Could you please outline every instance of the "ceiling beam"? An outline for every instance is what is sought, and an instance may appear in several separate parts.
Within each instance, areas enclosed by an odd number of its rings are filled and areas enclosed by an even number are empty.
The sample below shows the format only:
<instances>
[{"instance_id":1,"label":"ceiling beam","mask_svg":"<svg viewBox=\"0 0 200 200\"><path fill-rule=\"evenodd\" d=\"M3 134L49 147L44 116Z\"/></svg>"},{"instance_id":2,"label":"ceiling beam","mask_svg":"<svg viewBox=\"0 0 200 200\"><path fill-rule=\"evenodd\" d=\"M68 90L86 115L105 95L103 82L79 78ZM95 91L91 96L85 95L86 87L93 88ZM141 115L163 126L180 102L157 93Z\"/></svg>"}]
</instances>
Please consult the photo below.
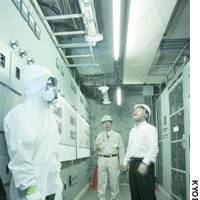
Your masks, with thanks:
<instances>
[{"instance_id":1,"label":"ceiling beam","mask_svg":"<svg viewBox=\"0 0 200 200\"><path fill-rule=\"evenodd\" d=\"M61 15L51 16L47 16L43 17L43 19L49 21L56 20L71 19L77 18L81 18L84 16L81 14L70 14L68 15Z\"/></svg>"},{"instance_id":2,"label":"ceiling beam","mask_svg":"<svg viewBox=\"0 0 200 200\"><path fill-rule=\"evenodd\" d=\"M55 46L58 48L84 48L92 46L88 43L72 43L70 44L59 44Z\"/></svg>"},{"instance_id":3,"label":"ceiling beam","mask_svg":"<svg viewBox=\"0 0 200 200\"><path fill-rule=\"evenodd\" d=\"M84 31L68 31L66 32L54 32L54 35L57 36L61 36L74 35L81 35L87 33Z\"/></svg>"},{"instance_id":4,"label":"ceiling beam","mask_svg":"<svg viewBox=\"0 0 200 200\"><path fill-rule=\"evenodd\" d=\"M86 63L82 64L70 64L66 66L71 68L75 67L84 67L95 66L99 66L99 63Z\"/></svg>"},{"instance_id":5,"label":"ceiling beam","mask_svg":"<svg viewBox=\"0 0 200 200\"><path fill-rule=\"evenodd\" d=\"M66 58L81 58L92 57L92 55L90 54L84 54L80 55L68 55L64 57Z\"/></svg>"}]
</instances>

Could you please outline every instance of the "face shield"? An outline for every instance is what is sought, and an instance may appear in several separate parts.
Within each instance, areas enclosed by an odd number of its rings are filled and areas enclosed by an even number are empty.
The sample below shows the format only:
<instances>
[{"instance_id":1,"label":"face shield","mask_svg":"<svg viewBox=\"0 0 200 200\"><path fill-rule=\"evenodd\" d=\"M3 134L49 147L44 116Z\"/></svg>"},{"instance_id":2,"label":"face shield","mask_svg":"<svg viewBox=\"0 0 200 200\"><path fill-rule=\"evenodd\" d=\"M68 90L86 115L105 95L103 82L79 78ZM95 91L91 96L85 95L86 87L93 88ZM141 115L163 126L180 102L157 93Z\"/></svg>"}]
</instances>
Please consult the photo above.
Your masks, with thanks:
<instances>
[{"instance_id":1,"label":"face shield","mask_svg":"<svg viewBox=\"0 0 200 200\"><path fill-rule=\"evenodd\" d=\"M45 90L43 96L46 102L47 101L49 103L53 103L57 98L58 100L58 96L57 83L57 79L53 77L49 77L47 81Z\"/></svg>"}]
</instances>

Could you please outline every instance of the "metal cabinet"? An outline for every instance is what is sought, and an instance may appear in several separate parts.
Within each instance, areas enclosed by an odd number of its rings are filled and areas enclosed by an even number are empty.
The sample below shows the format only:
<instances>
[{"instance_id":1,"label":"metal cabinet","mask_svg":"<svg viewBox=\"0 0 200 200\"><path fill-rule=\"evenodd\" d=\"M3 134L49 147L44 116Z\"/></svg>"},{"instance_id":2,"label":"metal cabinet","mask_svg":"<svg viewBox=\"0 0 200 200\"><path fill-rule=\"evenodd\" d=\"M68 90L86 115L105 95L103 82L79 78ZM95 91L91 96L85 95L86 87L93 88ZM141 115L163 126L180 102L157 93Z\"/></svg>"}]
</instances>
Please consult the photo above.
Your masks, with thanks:
<instances>
[{"instance_id":1,"label":"metal cabinet","mask_svg":"<svg viewBox=\"0 0 200 200\"><path fill-rule=\"evenodd\" d=\"M62 129L61 140L62 144L76 147L76 114L74 110L66 103L68 102L64 102L62 105L62 119L61 121L62 125Z\"/></svg>"},{"instance_id":2,"label":"metal cabinet","mask_svg":"<svg viewBox=\"0 0 200 200\"><path fill-rule=\"evenodd\" d=\"M170 115L174 113L183 107L183 89L182 82L181 82L170 92L169 97L170 113Z\"/></svg>"},{"instance_id":3,"label":"metal cabinet","mask_svg":"<svg viewBox=\"0 0 200 200\"><path fill-rule=\"evenodd\" d=\"M84 118L86 118L85 105L86 103L85 98L82 94L80 90L78 93L79 94L78 105L78 111L80 115Z\"/></svg>"},{"instance_id":4,"label":"metal cabinet","mask_svg":"<svg viewBox=\"0 0 200 200\"><path fill-rule=\"evenodd\" d=\"M77 115L77 158L82 158L91 156L90 155L90 138L89 125L78 113Z\"/></svg>"},{"instance_id":5,"label":"metal cabinet","mask_svg":"<svg viewBox=\"0 0 200 200\"><path fill-rule=\"evenodd\" d=\"M185 132L185 122L188 123L184 120L185 110L183 102L184 98L183 89L183 81L181 76L180 79L171 87L169 92L170 112L170 127L171 149L171 169L172 195L173 199L182 200L186 200L186 194L187 190L186 183L186 174L188 173L188 169L186 167L187 158L186 157L186 140L187 140Z\"/></svg>"},{"instance_id":6,"label":"metal cabinet","mask_svg":"<svg viewBox=\"0 0 200 200\"><path fill-rule=\"evenodd\" d=\"M185 187L186 177L185 173L183 173L176 171L172 171L172 193L174 194L173 197L174 200L178 199L185 200L186 200L186 189Z\"/></svg>"},{"instance_id":7,"label":"metal cabinet","mask_svg":"<svg viewBox=\"0 0 200 200\"><path fill-rule=\"evenodd\" d=\"M171 140L173 141L182 139L184 134L184 111L183 109L181 110L177 113L171 116L170 120L171 128L170 126L171 132Z\"/></svg>"},{"instance_id":8,"label":"metal cabinet","mask_svg":"<svg viewBox=\"0 0 200 200\"><path fill-rule=\"evenodd\" d=\"M0 118L0 131L3 131L3 120L7 113L16 105L20 103L23 99L23 97L17 94L11 90L7 87L3 85L0 84L0 89L1 93L0 98L0 111L1 109Z\"/></svg>"},{"instance_id":9,"label":"metal cabinet","mask_svg":"<svg viewBox=\"0 0 200 200\"><path fill-rule=\"evenodd\" d=\"M58 107L54 107L52 111L53 111L55 119L57 123L58 129L59 134L60 132L60 138L59 153L59 157L60 161L65 161L74 160L76 157L76 113L69 105L65 100L66 99L62 98L60 100L60 106Z\"/></svg>"},{"instance_id":10,"label":"metal cabinet","mask_svg":"<svg viewBox=\"0 0 200 200\"><path fill-rule=\"evenodd\" d=\"M25 60L19 56L17 51L13 51L11 57L11 66L10 83L10 87L14 90L21 94L24 90L22 83L21 77L22 79L21 75L23 68L26 64Z\"/></svg>"},{"instance_id":11,"label":"metal cabinet","mask_svg":"<svg viewBox=\"0 0 200 200\"><path fill-rule=\"evenodd\" d=\"M170 131L169 108L169 100L168 102L169 94L167 87L165 90L163 90L161 97L161 116L162 124L161 128L162 136L161 134L162 142L162 155L163 173L163 186L168 194L172 193L171 192L171 168L170 170L171 164L171 159L170 138Z\"/></svg>"},{"instance_id":12,"label":"metal cabinet","mask_svg":"<svg viewBox=\"0 0 200 200\"><path fill-rule=\"evenodd\" d=\"M3 84L9 85L10 68L10 58L11 54L10 51L10 47L5 43L0 40L0 82L5 83Z\"/></svg>"},{"instance_id":13,"label":"metal cabinet","mask_svg":"<svg viewBox=\"0 0 200 200\"><path fill-rule=\"evenodd\" d=\"M65 96L67 101L70 105L72 107L76 110L78 109L78 88L76 83L70 75L68 74L66 78L66 80L67 88L65 92L66 92Z\"/></svg>"}]
</instances>

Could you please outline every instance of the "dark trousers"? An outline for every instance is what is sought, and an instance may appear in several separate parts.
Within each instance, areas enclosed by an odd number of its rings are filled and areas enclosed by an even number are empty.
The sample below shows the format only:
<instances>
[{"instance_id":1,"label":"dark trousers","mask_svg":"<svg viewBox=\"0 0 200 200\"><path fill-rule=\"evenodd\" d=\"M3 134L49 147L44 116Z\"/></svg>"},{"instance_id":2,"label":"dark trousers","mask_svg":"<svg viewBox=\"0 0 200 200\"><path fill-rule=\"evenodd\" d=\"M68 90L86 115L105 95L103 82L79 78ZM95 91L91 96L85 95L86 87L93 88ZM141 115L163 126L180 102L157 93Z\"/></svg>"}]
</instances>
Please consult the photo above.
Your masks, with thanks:
<instances>
[{"instance_id":1,"label":"dark trousers","mask_svg":"<svg viewBox=\"0 0 200 200\"><path fill-rule=\"evenodd\" d=\"M55 196L55 194L51 194L53 195L49 195L44 199L47 200L54 200Z\"/></svg>"},{"instance_id":2,"label":"dark trousers","mask_svg":"<svg viewBox=\"0 0 200 200\"><path fill-rule=\"evenodd\" d=\"M0 200L4 200L8 199L6 198L6 194L3 183L0 177Z\"/></svg>"},{"instance_id":3,"label":"dark trousers","mask_svg":"<svg viewBox=\"0 0 200 200\"><path fill-rule=\"evenodd\" d=\"M129 180L131 195L131 199L134 200L156 200L155 191L155 180L154 169L154 165L152 162L148 168L148 171L146 175L140 175L138 171L137 173L137 169L142 160L143 159L131 159L130 163L129 172Z\"/></svg>"}]
</instances>

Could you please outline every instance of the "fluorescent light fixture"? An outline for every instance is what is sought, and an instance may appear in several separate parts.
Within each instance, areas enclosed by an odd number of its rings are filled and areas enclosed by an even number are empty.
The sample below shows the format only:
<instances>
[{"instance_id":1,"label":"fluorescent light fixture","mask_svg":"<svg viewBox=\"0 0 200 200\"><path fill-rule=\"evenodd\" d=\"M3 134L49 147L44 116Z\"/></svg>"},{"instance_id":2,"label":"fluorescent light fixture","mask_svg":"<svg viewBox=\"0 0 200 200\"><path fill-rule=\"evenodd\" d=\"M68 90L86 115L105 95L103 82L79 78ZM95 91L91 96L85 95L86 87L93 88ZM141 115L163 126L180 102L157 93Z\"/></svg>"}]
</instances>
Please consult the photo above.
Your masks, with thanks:
<instances>
[{"instance_id":1,"label":"fluorescent light fixture","mask_svg":"<svg viewBox=\"0 0 200 200\"><path fill-rule=\"evenodd\" d=\"M109 87L104 85L105 86L101 86L97 88L102 92L103 98L103 104L110 104L111 102L109 99L108 93Z\"/></svg>"},{"instance_id":2,"label":"fluorescent light fixture","mask_svg":"<svg viewBox=\"0 0 200 200\"><path fill-rule=\"evenodd\" d=\"M119 51L120 35L120 18L121 8L120 10L121 6L121 0L113 0L113 28L113 35L114 41L113 39L114 47L114 59L117 61L119 57Z\"/></svg>"},{"instance_id":3,"label":"fluorescent light fixture","mask_svg":"<svg viewBox=\"0 0 200 200\"><path fill-rule=\"evenodd\" d=\"M96 42L101 41L103 38L102 34L99 33L98 26L96 18L96 14L95 12L93 0L78 0L81 11L83 15L83 20L85 27L86 31L86 35L85 37L86 41L91 43L91 44L95 46L96 44Z\"/></svg>"},{"instance_id":4,"label":"fluorescent light fixture","mask_svg":"<svg viewBox=\"0 0 200 200\"><path fill-rule=\"evenodd\" d=\"M122 101L121 88L122 87L117 87L117 105L119 105L120 106Z\"/></svg>"}]
</instances>

